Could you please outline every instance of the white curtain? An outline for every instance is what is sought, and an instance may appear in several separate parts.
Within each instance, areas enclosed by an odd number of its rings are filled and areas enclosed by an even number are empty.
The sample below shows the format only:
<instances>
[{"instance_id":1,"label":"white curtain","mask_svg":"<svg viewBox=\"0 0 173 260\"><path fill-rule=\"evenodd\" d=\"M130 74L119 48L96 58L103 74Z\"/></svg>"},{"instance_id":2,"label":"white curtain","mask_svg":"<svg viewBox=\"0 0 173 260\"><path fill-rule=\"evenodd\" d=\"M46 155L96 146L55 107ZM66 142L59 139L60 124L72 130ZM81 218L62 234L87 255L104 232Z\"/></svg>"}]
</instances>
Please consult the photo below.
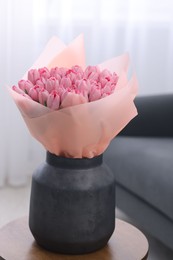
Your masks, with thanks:
<instances>
[{"instance_id":1,"label":"white curtain","mask_svg":"<svg viewBox=\"0 0 173 260\"><path fill-rule=\"evenodd\" d=\"M87 58L87 64L96 64L125 52L129 52L131 58L139 80L139 95L146 94L170 93L173 92L173 75L172 71L173 65L173 2L169 0L91 0L0 0L0 84L1 88L0 97L0 186L2 186L6 183L13 185L21 185L26 183L28 177L39 163L44 160L45 154L44 148L31 137L17 109L7 91L6 86L11 86L17 82L38 56L51 36L56 35L63 40L67 44L80 33L84 33Z\"/></svg>"}]
</instances>

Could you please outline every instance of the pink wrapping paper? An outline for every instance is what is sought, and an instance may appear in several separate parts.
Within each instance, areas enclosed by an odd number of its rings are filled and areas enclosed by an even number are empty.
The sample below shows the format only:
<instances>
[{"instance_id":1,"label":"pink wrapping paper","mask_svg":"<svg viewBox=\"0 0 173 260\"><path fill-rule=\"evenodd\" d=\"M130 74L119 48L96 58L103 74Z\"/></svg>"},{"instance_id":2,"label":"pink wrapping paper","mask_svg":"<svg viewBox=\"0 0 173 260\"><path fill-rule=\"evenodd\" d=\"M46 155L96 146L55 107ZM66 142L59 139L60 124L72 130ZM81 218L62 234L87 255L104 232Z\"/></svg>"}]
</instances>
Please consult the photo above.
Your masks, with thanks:
<instances>
[{"instance_id":1,"label":"pink wrapping paper","mask_svg":"<svg viewBox=\"0 0 173 260\"><path fill-rule=\"evenodd\" d=\"M67 157L80 158L86 157L91 158L104 152L113 138L127 125L129 121L137 115L137 111L134 103L134 99L137 93L137 81L134 74L129 82L127 76L129 58L127 54L124 55L114 58L99 65L101 69L106 68L117 73L119 77L117 85L113 94L96 101L69 107L54 111L34 101L24 97L12 90L10 90L11 94L21 113L30 132L38 141L42 143L46 150L54 154ZM70 44L67 47L55 37L50 40L45 49L31 68L47 67L50 68L58 66L59 67L70 67L74 65L78 65L84 68L86 68L83 36L81 35Z\"/></svg>"}]
</instances>

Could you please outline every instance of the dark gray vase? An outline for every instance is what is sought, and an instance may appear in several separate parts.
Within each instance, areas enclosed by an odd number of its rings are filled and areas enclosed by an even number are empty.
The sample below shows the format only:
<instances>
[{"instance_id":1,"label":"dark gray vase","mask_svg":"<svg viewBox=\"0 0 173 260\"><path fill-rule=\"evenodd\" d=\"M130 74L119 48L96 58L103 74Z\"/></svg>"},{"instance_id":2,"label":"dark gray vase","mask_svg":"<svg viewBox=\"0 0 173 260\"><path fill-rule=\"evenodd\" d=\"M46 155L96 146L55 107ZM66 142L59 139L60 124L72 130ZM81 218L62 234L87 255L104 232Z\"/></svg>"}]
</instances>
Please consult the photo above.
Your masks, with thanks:
<instances>
[{"instance_id":1,"label":"dark gray vase","mask_svg":"<svg viewBox=\"0 0 173 260\"><path fill-rule=\"evenodd\" d=\"M34 237L38 244L48 250L66 254L82 254L92 252L98 250L106 245L114 230L115 226L115 179L113 174L102 160L102 155L89 159L76 159L60 157L47 152L46 162L37 169L33 175L30 203L29 222L30 229Z\"/></svg>"}]
</instances>

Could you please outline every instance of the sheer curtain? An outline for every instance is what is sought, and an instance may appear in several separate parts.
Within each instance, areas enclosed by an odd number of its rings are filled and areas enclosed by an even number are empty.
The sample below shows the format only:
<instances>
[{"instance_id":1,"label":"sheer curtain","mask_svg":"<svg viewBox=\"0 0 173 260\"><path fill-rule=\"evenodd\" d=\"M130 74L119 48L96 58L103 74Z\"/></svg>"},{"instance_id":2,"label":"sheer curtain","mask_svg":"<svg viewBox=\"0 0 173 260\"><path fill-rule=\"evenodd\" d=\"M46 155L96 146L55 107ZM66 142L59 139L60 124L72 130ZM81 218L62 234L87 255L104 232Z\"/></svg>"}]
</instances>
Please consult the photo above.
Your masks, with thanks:
<instances>
[{"instance_id":1,"label":"sheer curtain","mask_svg":"<svg viewBox=\"0 0 173 260\"><path fill-rule=\"evenodd\" d=\"M28 177L39 163L44 160L45 154L44 148L31 137L16 107L8 94L6 87L17 83L24 73L32 64L44 47L51 36L56 35L62 39L67 44L80 33L84 33L87 58L87 64L96 64L117 55L124 53L125 51L129 52L139 80L139 94L168 93L173 92L173 75L172 71L173 63L173 4L171 0L139 0L93 0L91 1L85 0L0 0L0 84L1 88L0 101L0 118L1 122L0 133L0 187L7 183L13 185L21 185L26 183Z\"/></svg>"}]
</instances>

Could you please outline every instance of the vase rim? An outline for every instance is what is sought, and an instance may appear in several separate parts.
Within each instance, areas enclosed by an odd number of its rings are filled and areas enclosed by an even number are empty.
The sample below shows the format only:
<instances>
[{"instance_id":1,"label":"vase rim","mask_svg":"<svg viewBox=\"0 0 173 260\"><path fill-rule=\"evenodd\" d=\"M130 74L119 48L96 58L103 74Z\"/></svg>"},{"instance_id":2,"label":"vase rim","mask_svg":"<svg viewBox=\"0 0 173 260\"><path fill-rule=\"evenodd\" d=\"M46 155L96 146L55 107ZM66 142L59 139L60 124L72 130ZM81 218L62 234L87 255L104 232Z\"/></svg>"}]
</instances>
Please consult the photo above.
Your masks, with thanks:
<instances>
[{"instance_id":1,"label":"vase rim","mask_svg":"<svg viewBox=\"0 0 173 260\"><path fill-rule=\"evenodd\" d=\"M63 168L78 169L82 169L93 168L98 166L102 164L103 158L103 154L96 156L92 158L71 158L60 156L58 156L47 151L46 156L46 162L49 164L53 166L57 166Z\"/></svg>"}]
</instances>

